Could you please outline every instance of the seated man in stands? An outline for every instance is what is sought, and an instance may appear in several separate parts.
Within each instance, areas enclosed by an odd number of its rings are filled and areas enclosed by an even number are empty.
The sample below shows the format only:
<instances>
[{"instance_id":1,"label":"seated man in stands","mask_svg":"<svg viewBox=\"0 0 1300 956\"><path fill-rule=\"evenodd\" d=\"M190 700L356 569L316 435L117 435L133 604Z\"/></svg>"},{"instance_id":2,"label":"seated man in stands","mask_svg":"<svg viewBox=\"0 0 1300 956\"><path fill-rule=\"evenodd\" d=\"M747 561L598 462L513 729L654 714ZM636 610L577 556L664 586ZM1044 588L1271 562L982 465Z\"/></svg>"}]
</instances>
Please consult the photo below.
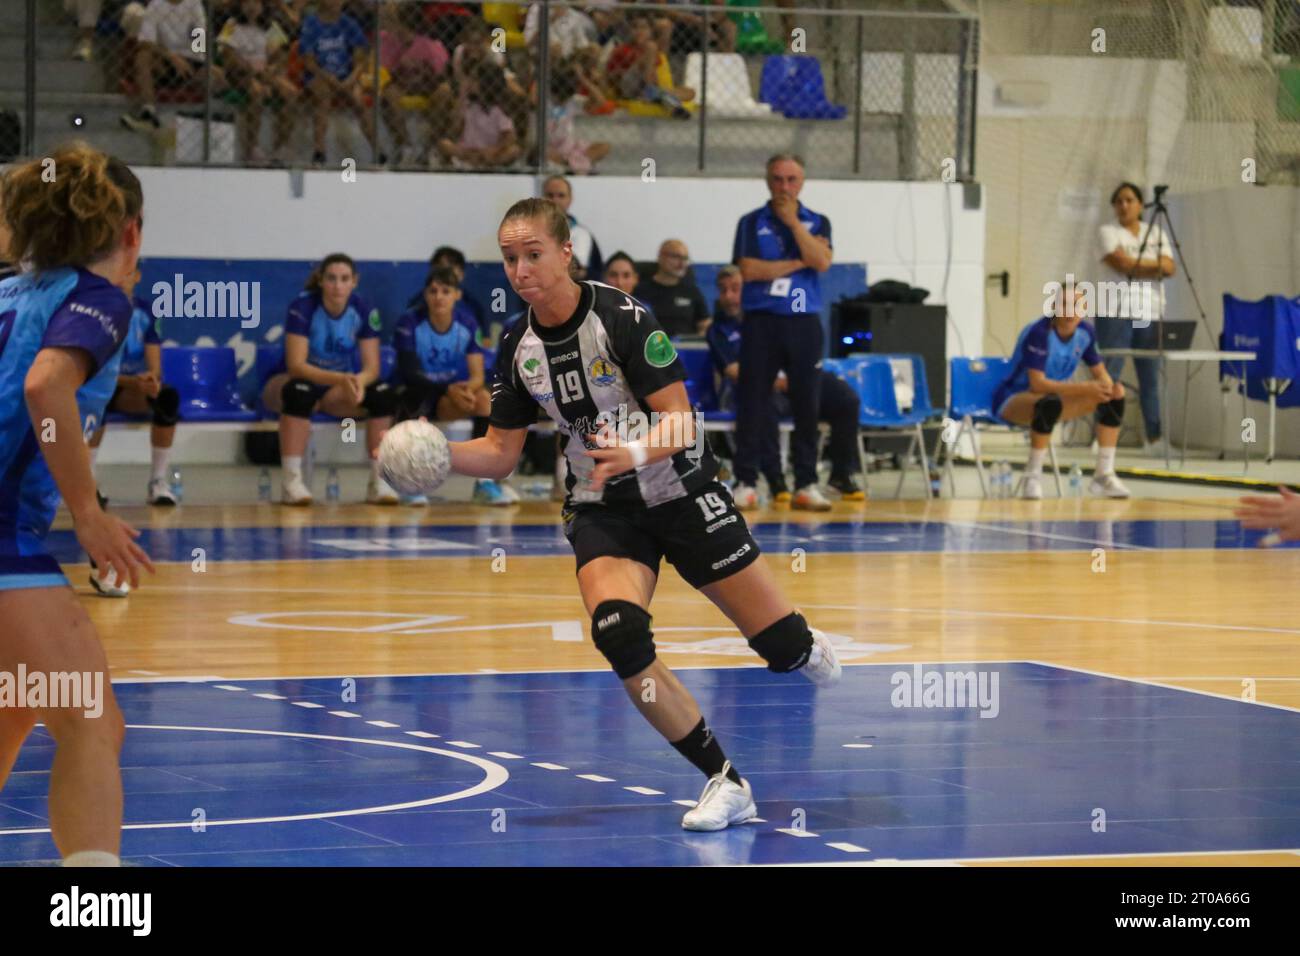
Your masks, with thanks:
<instances>
[{"instance_id":1,"label":"seated man in stands","mask_svg":"<svg viewBox=\"0 0 1300 956\"><path fill-rule=\"evenodd\" d=\"M833 465L828 485L840 492L844 501L862 501L866 498L855 477L862 469L858 438L860 400L853 388L837 376L819 370L819 420L830 425L829 456ZM719 407L727 409L734 407L734 383L738 380L742 317L741 300L742 280L739 267L728 264L720 270L717 278L718 298L713 320L706 333L713 363L721 379ZM760 468L766 478L773 502L791 501L781 465L778 421L792 416L786 394L786 376L781 372L774 383L772 428L760 441ZM796 498L792 504L797 508L810 507L809 503ZM756 502L744 504L754 508ZM743 503L737 498L737 508Z\"/></svg>"},{"instance_id":2,"label":"seated man in stands","mask_svg":"<svg viewBox=\"0 0 1300 956\"><path fill-rule=\"evenodd\" d=\"M671 336L703 334L709 326L710 318L707 303L690 274L689 250L681 240L670 239L663 242L659 249L657 270L653 275L640 281L635 290L635 296L650 307L663 328Z\"/></svg>"},{"instance_id":3,"label":"seated man in stands","mask_svg":"<svg viewBox=\"0 0 1300 956\"><path fill-rule=\"evenodd\" d=\"M138 104L136 111L122 115L121 121L127 128L142 132L151 132L161 127L156 105L156 88L179 89L188 87L201 94L205 85L204 72L206 53L195 51L195 30L202 36L206 30L206 17L202 0L150 0L140 17L134 63L135 98ZM220 92L226 86L221 68L211 66L213 92Z\"/></svg>"}]
</instances>

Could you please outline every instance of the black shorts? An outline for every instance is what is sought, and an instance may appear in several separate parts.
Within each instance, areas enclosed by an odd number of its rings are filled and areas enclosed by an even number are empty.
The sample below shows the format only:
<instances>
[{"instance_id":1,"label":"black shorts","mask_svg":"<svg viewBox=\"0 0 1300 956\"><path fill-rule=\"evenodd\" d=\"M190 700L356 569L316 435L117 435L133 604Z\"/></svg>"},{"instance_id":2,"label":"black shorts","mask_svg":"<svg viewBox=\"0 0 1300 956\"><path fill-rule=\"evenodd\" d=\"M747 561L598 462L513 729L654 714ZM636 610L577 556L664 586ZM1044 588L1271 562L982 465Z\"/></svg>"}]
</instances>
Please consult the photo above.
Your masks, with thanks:
<instances>
[{"instance_id":1,"label":"black shorts","mask_svg":"<svg viewBox=\"0 0 1300 956\"><path fill-rule=\"evenodd\" d=\"M597 557L630 558L648 566L658 575L660 560L665 557L692 587L699 588L726 578L753 563L759 556L759 549L742 515L736 510L730 491L716 480L682 498L650 508L634 508L592 504L569 504L563 512L564 532L574 550L577 570Z\"/></svg>"},{"instance_id":2,"label":"black shorts","mask_svg":"<svg viewBox=\"0 0 1300 956\"><path fill-rule=\"evenodd\" d=\"M320 411L317 407L320 401L333 386L301 380L312 388L313 408ZM374 389L381 382L373 382L365 387L362 399L358 406L370 415L370 405L374 399Z\"/></svg>"},{"instance_id":3,"label":"black shorts","mask_svg":"<svg viewBox=\"0 0 1300 956\"><path fill-rule=\"evenodd\" d=\"M447 393L451 383L419 382L412 382L400 387L398 399L398 418L403 419L412 419L423 417L433 420L437 420L437 408L440 401Z\"/></svg>"}]
</instances>

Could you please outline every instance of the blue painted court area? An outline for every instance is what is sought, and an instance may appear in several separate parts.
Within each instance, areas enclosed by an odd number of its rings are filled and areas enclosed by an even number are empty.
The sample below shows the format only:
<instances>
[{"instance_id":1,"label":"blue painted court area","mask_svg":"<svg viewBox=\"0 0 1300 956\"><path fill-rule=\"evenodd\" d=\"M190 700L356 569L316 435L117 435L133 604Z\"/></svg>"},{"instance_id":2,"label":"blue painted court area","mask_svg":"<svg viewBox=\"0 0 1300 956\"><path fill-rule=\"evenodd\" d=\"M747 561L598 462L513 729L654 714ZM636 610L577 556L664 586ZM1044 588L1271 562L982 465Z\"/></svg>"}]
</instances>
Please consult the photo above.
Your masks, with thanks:
<instances>
[{"instance_id":1,"label":"blue painted court area","mask_svg":"<svg viewBox=\"0 0 1300 956\"><path fill-rule=\"evenodd\" d=\"M127 823L122 856L142 865L686 865L1268 850L1300 847L1300 713L1025 662L1010 663L849 666L841 685L829 691L757 668L682 670L678 674L696 696L725 749L753 786L762 820L713 835L680 830L681 801L696 799L705 780L644 724L613 677L603 671L357 679L354 700L344 700L342 679L119 684L119 696L129 727L123 758ZM38 729L23 751L0 801L0 864L55 857L45 820L51 740ZM902 689L933 671L983 673L985 707L895 707Z\"/></svg>"},{"instance_id":2,"label":"blue painted court area","mask_svg":"<svg viewBox=\"0 0 1300 956\"><path fill-rule=\"evenodd\" d=\"M1131 521L1053 520L1024 522L909 521L905 522L764 522L751 525L761 547L768 551L788 551L796 547L818 553L881 552L973 552L1088 551L1098 546L1128 550L1253 548L1265 532L1245 530L1237 520L1139 520ZM196 528L146 529L139 541L155 560L191 562L195 547L204 549L207 560L251 561L450 556L488 557L498 547L510 554L552 556L572 554L558 523L538 525L425 525L414 523L401 527L349 526ZM86 560L70 529L51 532L47 548L63 564Z\"/></svg>"}]
</instances>

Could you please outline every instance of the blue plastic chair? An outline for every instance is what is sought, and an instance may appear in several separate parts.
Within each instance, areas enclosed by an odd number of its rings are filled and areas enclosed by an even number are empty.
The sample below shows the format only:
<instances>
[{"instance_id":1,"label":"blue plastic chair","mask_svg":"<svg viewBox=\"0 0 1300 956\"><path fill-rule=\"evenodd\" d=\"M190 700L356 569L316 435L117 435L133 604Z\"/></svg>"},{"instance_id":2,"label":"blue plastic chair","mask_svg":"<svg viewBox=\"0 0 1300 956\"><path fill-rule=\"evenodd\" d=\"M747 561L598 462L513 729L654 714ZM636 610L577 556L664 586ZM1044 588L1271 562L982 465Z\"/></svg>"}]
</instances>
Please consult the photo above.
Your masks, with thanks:
<instances>
[{"instance_id":1,"label":"blue plastic chair","mask_svg":"<svg viewBox=\"0 0 1300 956\"><path fill-rule=\"evenodd\" d=\"M847 113L846 107L830 103L826 97L825 86L819 61L815 56L804 55L776 55L767 57L764 63L760 81L760 100L769 104L788 118L803 119L842 119Z\"/></svg>"},{"instance_id":2,"label":"blue plastic chair","mask_svg":"<svg viewBox=\"0 0 1300 956\"><path fill-rule=\"evenodd\" d=\"M735 411L719 409L719 397L711 354L707 348L693 347L678 347L677 353L687 373L686 388L691 405L703 416L705 423L734 423Z\"/></svg>"},{"instance_id":3,"label":"blue plastic chair","mask_svg":"<svg viewBox=\"0 0 1300 956\"><path fill-rule=\"evenodd\" d=\"M929 477L929 461L924 442L923 425L938 414L931 404L924 363L919 355L898 355L872 354L851 356L832 366L830 370L841 370L843 378L856 388L860 399L859 432L860 455L866 462L865 438L892 435L900 431L911 433L911 441L903 457L895 498L900 497L913 452L919 453L926 498L933 497ZM914 395L912 407L904 412L898 405L891 359L906 359L911 367ZM823 370L828 368L824 359Z\"/></svg>"},{"instance_id":4,"label":"blue plastic chair","mask_svg":"<svg viewBox=\"0 0 1300 956\"><path fill-rule=\"evenodd\" d=\"M246 407L239 398L237 386L238 371L234 349L227 347L169 347L161 349L163 381L177 389L180 397L179 413L181 420L193 422L243 422L254 421L259 417L255 411Z\"/></svg>"}]
</instances>

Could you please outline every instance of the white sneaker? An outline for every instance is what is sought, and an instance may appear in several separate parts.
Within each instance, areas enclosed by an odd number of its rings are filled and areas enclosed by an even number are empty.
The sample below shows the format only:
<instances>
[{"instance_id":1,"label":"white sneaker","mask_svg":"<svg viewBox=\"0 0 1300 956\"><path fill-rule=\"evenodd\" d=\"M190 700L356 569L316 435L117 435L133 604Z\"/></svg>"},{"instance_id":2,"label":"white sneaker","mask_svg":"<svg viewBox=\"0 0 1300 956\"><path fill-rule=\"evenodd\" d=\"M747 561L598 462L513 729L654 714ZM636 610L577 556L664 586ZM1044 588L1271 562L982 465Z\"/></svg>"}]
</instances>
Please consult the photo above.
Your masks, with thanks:
<instances>
[{"instance_id":1,"label":"white sneaker","mask_svg":"<svg viewBox=\"0 0 1300 956\"><path fill-rule=\"evenodd\" d=\"M149 481L147 496L149 504L157 506L175 506L177 503L168 480L164 477L155 477Z\"/></svg>"},{"instance_id":2,"label":"white sneaker","mask_svg":"<svg viewBox=\"0 0 1300 956\"><path fill-rule=\"evenodd\" d=\"M755 510L759 503L757 490L754 486L744 485L738 485L733 489L732 494L735 506L738 511L748 511Z\"/></svg>"},{"instance_id":3,"label":"white sneaker","mask_svg":"<svg viewBox=\"0 0 1300 956\"><path fill-rule=\"evenodd\" d=\"M812 627L813 645L808 661L797 671L818 687L829 687L837 683L842 675L842 668L832 643L826 634Z\"/></svg>"},{"instance_id":4,"label":"white sneaker","mask_svg":"<svg viewBox=\"0 0 1300 956\"><path fill-rule=\"evenodd\" d=\"M124 598L128 596L131 590L129 582L124 578L119 582L115 569L110 565L102 569L97 568L92 562L90 578L90 583L96 592L105 597Z\"/></svg>"},{"instance_id":5,"label":"white sneaker","mask_svg":"<svg viewBox=\"0 0 1300 956\"><path fill-rule=\"evenodd\" d=\"M282 483L282 496L281 500L283 504L294 506L310 506L313 502L313 495L300 474L284 476Z\"/></svg>"},{"instance_id":6,"label":"white sneaker","mask_svg":"<svg viewBox=\"0 0 1300 956\"><path fill-rule=\"evenodd\" d=\"M1089 486L1090 495L1111 498L1130 498L1130 492L1114 472L1101 475L1095 475Z\"/></svg>"},{"instance_id":7,"label":"white sneaker","mask_svg":"<svg viewBox=\"0 0 1300 956\"><path fill-rule=\"evenodd\" d=\"M1169 449L1168 441L1166 437L1162 436L1161 438L1154 441L1143 440L1143 453L1146 458L1164 460L1167 456Z\"/></svg>"},{"instance_id":8,"label":"white sneaker","mask_svg":"<svg viewBox=\"0 0 1300 956\"><path fill-rule=\"evenodd\" d=\"M1024 478L1020 498L1027 500L1041 500L1043 497L1042 478L1040 474L1027 474Z\"/></svg>"},{"instance_id":9,"label":"white sneaker","mask_svg":"<svg viewBox=\"0 0 1300 956\"><path fill-rule=\"evenodd\" d=\"M817 486L812 485L796 490L790 506L795 510L828 511L832 509L832 502L825 497Z\"/></svg>"},{"instance_id":10,"label":"white sneaker","mask_svg":"<svg viewBox=\"0 0 1300 956\"><path fill-rule=\"evenodd\" d=\"M512 505L521 502L521 495L510 485L504 480L498 482L498 487L501 493L504 505Z\"/></svg>"},{"instance_id":11,"label":"white sneaker","mask_svg":"<svg viewBox=\"0 0 1300 956\"><path fill-rule=\"evenodd\" d=\"M756 816L757 812L749 783L743 779L739 786L726 776L732 765L728 760L720 773L710 778L695 807L685 813L682 819L682 827L687 830L711 832L721 830L732 824L744 822Z\"/></svg>"},{"instance_id":12,"label":"white sneaker","mask_svg":"<svg viewBox=\"0 0 1300 956\"><path fill-rule=\"evenodd\" d=\"M412 507L423 507L429 504L428 497L422 494L414 495L400 495L400 505Z\"/></svg>"},{"instance_id":13,"label":"white sneaker","mask_svg":"<svg viewBox=\"0 0 1300 956\"><path fill-rule=\"evenodd\" d=\"M373 475L368 483L366 503L378 505L396 505L400 501L397 492L380 477Z\"/></svg>"}]
</instances>

